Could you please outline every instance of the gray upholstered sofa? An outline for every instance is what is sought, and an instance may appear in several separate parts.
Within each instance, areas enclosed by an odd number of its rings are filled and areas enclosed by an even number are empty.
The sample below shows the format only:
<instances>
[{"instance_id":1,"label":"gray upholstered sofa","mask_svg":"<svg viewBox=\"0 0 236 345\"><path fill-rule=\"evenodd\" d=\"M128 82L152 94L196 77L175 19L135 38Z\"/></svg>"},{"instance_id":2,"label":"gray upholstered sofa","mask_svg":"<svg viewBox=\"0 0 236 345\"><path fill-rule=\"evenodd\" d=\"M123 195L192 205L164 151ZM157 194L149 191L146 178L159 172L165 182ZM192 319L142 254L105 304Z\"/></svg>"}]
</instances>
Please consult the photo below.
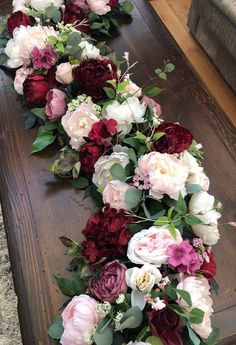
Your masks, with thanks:
<instances>
[{"instance_id":1,"label":"gray upholstered sofa","mask_svg":"<svg viewBox=\"0 0 236 345\"><path fill-rule=\"evenodd\" d=\"M192 33L216 65L224 77L235 91L236 93L236 0L192 0L191 6L188 19L188 25Z\"/></svg>"}]
</instances>

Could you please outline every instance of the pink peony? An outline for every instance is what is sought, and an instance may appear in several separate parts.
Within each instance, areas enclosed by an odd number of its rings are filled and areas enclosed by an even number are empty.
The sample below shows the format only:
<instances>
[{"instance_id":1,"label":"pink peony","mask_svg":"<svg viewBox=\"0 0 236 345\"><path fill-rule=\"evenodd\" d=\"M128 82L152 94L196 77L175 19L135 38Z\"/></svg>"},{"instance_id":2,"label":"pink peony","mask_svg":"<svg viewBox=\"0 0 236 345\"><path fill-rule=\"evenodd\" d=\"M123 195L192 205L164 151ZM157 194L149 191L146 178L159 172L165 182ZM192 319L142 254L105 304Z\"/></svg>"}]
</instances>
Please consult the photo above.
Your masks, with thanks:
<instances>
[{"instance_id":1,"label":"pink peony","mask_svg":"<svg viewBox=\"0 0 236 345\"><path fill-rule=\"evenodd\" d=\"M201 265L200 258L188 240L185 240L178 244L174 244L170 245L167 249L167 254L169 257L168 262L168 266L172 269L177 269L179 273L187 273L191 275L193 275L196 271L200 269Z\"/></svg>"},{"instance_id":2,"label":"pink peony","mask_svg":"<svg viewBox=\"0 0 236 345\"><path fill-rule=\"evenodd\" d=\"M47 100L45 111L45 112L47 116L50 120L55 120L63 116L66 112L66 106L67 108L66 99L66 94L63 92L57 89L51 89L47 94L46 100Z\"/></svg>"},{"instance_id":3,"label":"pink peony","mask_svg":"<svg viewBox=\"0 0 236 345\"><path fill-rule=\"evenodd\" d=\"M92 331L93 327L101 321L101 318L98 314L96 308L98 303L92 298L84 294L79 295L81 296L75 296L67 306L64 310L62 314L64 331L60 341L61 345L87 345L84 341L84 337L85 333Z\"/></svg>"},{"instance_id":4,"label":"pink peony","mask_svg":"<svg viewBox=\"0 0 236 345\"><path fill-rule=\"evenodd\" d=\"M25 94L24 93L23 90L23 86L24 82L27 78L29 75L33 73L33 69L22 66L24 67L22 67L16 71L14 82L14 87L17 93L21 95Z\"/></svg>"},{"instance_id":5,"label":"pink peony","mask_svg":"<svg viewBox=\"0 0 236 345\"><path fill-rule=\"evenodd\" d=\"M115 301L121 293L125 292L127 289L125 278L126 266L122 264L120 264L118 260L114 260L114 261L107 263L104 267L100 273L100 277L98 280L94 280L94 279L90 281L90 292L98 299L102 301L106 301L111 302Z\"/></svg>"},{"instance_id":6,"label":"pink peony","mask_svg":"<svg viewBox=\"0 0 236 345\"><path fill-rule=\"evenodd\" d=\"M129 208L126 201L125 196L126 191L131 187L126 183L118 180L112 180L106 185L102 194L103 194L103 200L104 204L108 203L113 208L117 209L117 210L121 209L128 210Z\"/></svg>"},{"instance_id":7,"label":"pink peony","mask_svg":"<svg viewBox=\"0 0 236 345\"><path fill-rule=\"evenodd\" d=\"M34 47L32 53L31 52L32 57L33 67L36 69L50 69L54 64L56 60L56 54L52 49L48 48L44 48L40 50L36 47Z\"/></svg>"},{"instance_id":8,"label":"pink peony","mask_svg":"<svg viewBox=\"0 0 236 345\"><path fill-rule=\"evenodd\" d=\"M141 103L145 105L149 105L154 109L155 109L157 117L158 116L160 116L162 112L161 107L156 101L151 98L147 96L143 96L142 101L141 99Z\"/></svg>"}]
</instances>

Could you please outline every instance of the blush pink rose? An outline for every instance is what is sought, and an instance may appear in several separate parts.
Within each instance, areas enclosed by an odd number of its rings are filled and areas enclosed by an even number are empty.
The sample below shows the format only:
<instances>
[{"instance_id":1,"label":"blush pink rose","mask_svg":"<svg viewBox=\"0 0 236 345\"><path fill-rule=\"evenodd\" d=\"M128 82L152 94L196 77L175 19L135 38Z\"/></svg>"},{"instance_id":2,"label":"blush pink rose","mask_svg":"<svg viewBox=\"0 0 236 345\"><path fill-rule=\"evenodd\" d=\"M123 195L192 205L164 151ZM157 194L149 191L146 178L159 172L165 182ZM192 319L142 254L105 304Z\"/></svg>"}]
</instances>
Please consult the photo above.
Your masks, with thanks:
<instances>
[{"instance_id":1,"label":"blush pink rose","mask_svg":"<svg viewBox=\"0 0 236 345\"><path fill-rule=\"evenodd\" d=\"M23 95L24 94L23 90L23 86L24 82L30 74L32 74L34 70L32 68L28 68L23 66L24 67L19 68L16 72L14 82L14 87L16 91L19 95Z\"/></svg>"},{"instance_id":2,"label":"blush pink rose","mask_svg":"<svg viewBox=\"0 0 236 345\"><path fill-rule=\"evenodd\" d=\"M176 229L176 238L175 240L169 231L168 226L153 226L148 229L145 229L137 233L133 236L129 242L128 247L127 255L130 261L136 264L147 264L145 263L153 264L159 267L163 264L167 264L168 260L168 256L167 251L168 247L174 244L182 242L182 238L180 233L178 229Z\"/></svg>"},{"instance_id":3,"label":"blush pink rose","mask_svg":"<svg viewBox=\"0 0 236 345\"><path fill-rule=\"evenodd\" d=\"M84 294L79 295L81 296L75 296L67 306L62 314L64 331L60 341L61 345L87 345L84 341L84 337L85 333L92 331L93 327L101 321L101 318L98 314L96 308L98 303L92 298Z\"/></svg>"},{"instance_id":4,"label":"blush pink rose","mask_svg":"<svg viewBox=\"0 0 236 345\"><path fill-rule=\"evenodd\" d=\"M46 100L47 100L46 106L45 108L45 112L47 116L50 120L55 120L63 116L66 112L67 103L66 102L66 94L63 92L57 89L51 89L47 94Z\"/></svg>"},{"instance_id":5,"label":"blush pink rose","mask_svg":"<svg viewBox=\"0 0 236 345\"><path fill-rule=\"evenodd\" d=\"M128 210L130 208L129 207L126 202L125 195L126 191L131 187L126 183L118 180L113 180L109 182L108 183L103 192L103 201L105 205L106 203L110 204L111 208Z\"/></svg>"},{"instance_id":6,"label":"blush pink rose","mask_svg":"<svg viewBox=\"0 0 236 345\"><path fill-rule=\"evenodd\" d=\"M87 0L87 4L89 5L90 10L97 14L98 15L104 15L109 12L111 11L111 6L109 6L110 0Z\"/></svg>"},{"instance_id":7,"label":"blush pink rose","mask_svg":"<svg viewBox=\"0 0 236 345\"><path fill-rule=\"evenodd\" d=\"M162 112L161 107L156 101L151 98L147 96L143 96L142 101L141 99L141 103L145 105L149 105L154 109L155 109L157 117L158 116L160 116Z\"/></svg>"},{"instance_id":8,"label":"blush pink rose","mask_svg":"<svg viewBox=\"0 0 236 345\"><path fill-rule=\"evenodd\" d=\"M72 71L72 65L68 62L64 62L66 63L61 63L61 64L57 66L56 75L56 80L61 83L64 84L71 84L73 80Z\"/></svg>"}]
</instances>

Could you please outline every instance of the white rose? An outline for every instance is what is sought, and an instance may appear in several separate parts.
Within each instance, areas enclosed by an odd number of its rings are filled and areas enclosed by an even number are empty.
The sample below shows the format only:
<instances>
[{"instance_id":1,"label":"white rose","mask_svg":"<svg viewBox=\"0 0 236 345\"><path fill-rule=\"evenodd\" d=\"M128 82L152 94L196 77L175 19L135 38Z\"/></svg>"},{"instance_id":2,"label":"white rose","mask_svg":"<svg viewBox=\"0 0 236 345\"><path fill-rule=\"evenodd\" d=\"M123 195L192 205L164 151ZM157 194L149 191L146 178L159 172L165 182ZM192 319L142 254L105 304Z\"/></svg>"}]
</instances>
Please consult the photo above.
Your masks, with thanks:
<instances>
[{"instance_id":1,"label":"white rose","mask_svg":"<svg viewBox=\"0 0 236 345\"><path fill-rule=\"evenodd\" d=\"M176 239L173 238L168 229L168 226L163 226L161 227L157 226L153 226L148 229L145 229L135 234L130 240L128 244L128 248L127 255L131 262L138 264L143 264L148 263L153 264L159 267L163 264L167 264L168 260L167 249L170 245L182 242L182 238L178 229L176 229Z\"/></svg>"},{"instance_id":2,"label":"white rose","mask_svg":"<svg viewBox=\"0 0 236 345\"><path fill-rule=\"evenodd\" d=\"M213 245L217 243L220 237L219 232L217 225L218 225L218 220L222 215L214 209L215 198L211 195L206 192L200 192L195 194L191 197L189 205L189 209L190 213L198 217L204 224L192 225L192 229L195 235L201 238L204 244Z\"/></svg>"},{"instance_id":3,"label":"white rose","mask_svg":"<svg viewBox=\"0 0 236 345\"><path fill-rule=\"evenodd\" d=\"M58 8L59 8L64 4L64 0L30 0L30 6L36 10L38 11L42 11L44 10L52 5Z\"/></svg>"},{"instance_id":4,"label":"white rose","mask_svg":"<svg viewBox=\"0 0 236 345\"><path fill-rule=\"evenodd\" d=\"M181 307L185 307L189 311L195 308L198 308L204 311L204 316L202 324L191 324L191 326L197 334L204 338L208 338L212 331L211 322L210 318L213 312L212 306L213 302L210 296L210 287L208 282L205 277L195 277L191 276L186 278L178 284L177 288L188 292L191 296L192 304L191 309L187 304L182 298L178 298L177 302Z\"/></svg>"},{"instance_id":5,"label":"white rose","mask_svg":"<svg viewBox=\"0 0 236 345\"><path fill-rule=\"evenodd\" d=\"M117 101L116 100L106 107L106 112L105 117L109 119L114 119L117 121L118 125L118 131L122 131L123 135L129 133L132 127L132 123L142 123L144 120L144 116L146 108L146 106L141 104L140 103L138 98L134 96L129 98L121 104Z\"/></svg>"},{"instance_id":6,"label":"white rose","mask_svg":"<svg viewBox=\"0 0 236 345\"><path fill-rule=\"evenodd\" d=\"M118 153L114 151L111 155L107 156L100 157L96 163L95 164L94 169L95 167L95 172L93 175L93 183L98 187L104 188L109 181L114 180L114 179L110 171L111 167L115 164L119 164L124 168L128 165L129 161L129 157L127 153L123 152Z\"/></svg>"},{"instance_id":7,"label":"white rose","mask_svg":"<svg viewBox=\"0 0 236 345\"><path fill-rule=\"evenodd\" d=\"M152 152L140 157L138 161L138 165L135 171L136 174L140 179L144 181L144 185L150 186L149 194L158 199L162 198L164 194L170 195L169 196L177 201L180 193L181 193L184 198L186 194L185 184L188 177L188 169L183 165L181 161L174 156L166 153L163 154L158 152Z\"/></svg>"},{"instance_id":8,"label":"white rose","mask_svg":"<svg viewBox=\"0 0 236 345\"><path fill-rule=\"evenodd\" d=\"M70 144L73 149L79 150L80 146L84 143L83 137L87 136L91 129L93 124L99 120L95 114L96 113L93 106L93 103L89 103L87 104L83 104L77 108L74 112L67 112L62 118L61 122L64 129L70 138Z\"/></svg>"},{"instance_id":9,"label":"white rose","mask_svg":"<svg viewBox=\"0 0 236 345\"><path fill-rule=\"evenodd\" d=\"M64 62L66 63L61 63L61 64L57 66L56 75L56 80L61 83L63 84L67 84L67 85L72 83L73 79L72 70L72 65L68 62Z\"/></svg>"},{"instance_id":10,"label":"white rose","mask_svg":"<svg viewBox=\"0 0 236 345\"><path fill-rule=\"evenodd\" d=\"M104 204L109 203L111 207L116 209L118 210L120 209L129 210L129 207L126 202L125 195L126 191L131 188L130 187L127 183L117 180L113 180L109 182L108 182L102 194L103 196L103 200Z\"/></svg>"},{"instance_id":11,"label":"white rose","mask_svg":"<svg viewBox=\"0 0 236 345\"><path fill-rule=\"evenodd\" d=\"M13 12L20 11L25 12L23 13L27 13L28 12L29 0L13 0L12 4L13 8Z\"/></svg>"},{"instance_id":12,"label":"white rose","mask_svg":"<svg viewBox=\"0 0 236 345\"><path fill-rule=\"evenodd\" d=\"M93 58L95 59L101 56L100 54L100 50L97 48L92 44L85 40L84 40L78 45L83 49L81 57L82 60Z\"/></svg>"},{"instance_id":13,"label":"white rose","mask_svg":"<svg viewBox=\"0 0 236 345\"><path fill-rule=\"evenodd\" d=\"M132 306L138 306L142 311L144 308L146 303L143 297L148 293L150 293L154 285L160 282L162 278L160 271L154 265L146 264L139 268L136 267L126 270L126 284L132 289L131 296L131 302Z\"/></svg>"}]
</instances>

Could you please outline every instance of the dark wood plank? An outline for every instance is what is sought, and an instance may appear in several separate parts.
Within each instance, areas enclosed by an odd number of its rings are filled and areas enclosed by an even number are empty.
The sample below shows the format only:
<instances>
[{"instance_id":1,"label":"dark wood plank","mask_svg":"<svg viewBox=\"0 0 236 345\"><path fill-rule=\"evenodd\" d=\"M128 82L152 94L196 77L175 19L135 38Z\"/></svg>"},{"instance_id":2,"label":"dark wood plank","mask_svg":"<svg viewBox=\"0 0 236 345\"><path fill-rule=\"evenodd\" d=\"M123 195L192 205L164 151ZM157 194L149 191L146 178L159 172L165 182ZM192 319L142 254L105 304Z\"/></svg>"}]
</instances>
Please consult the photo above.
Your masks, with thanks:
<instances>
[{"instance_id":1,"label":"dark wood plank","mask_svg":"<svg viewBox=\"0 0 236 345\"><path fill-rule=\"evenodd\" d=\"M88 200L83 205L82 194L74 190L67 183L57 179L45 170L55 158L55 149L49 150L42 155L34 156L30 155L31 145L35 135L35 130L25 131L24 126L23 111L15 96L7 92L6 86L12 81L5 73L1 72L0 89L1 108L0 113L0 154L1 164L0 171L1 197L16 290L19 297L19 309L24 345L46 345L53 344L46 335L46 328L56 314L63 301L62 295L58 292L53 277L54 272L64 275L64 269L68 260L63 254L64 249L57 239L61 235L65 234L77 240L81 239L81 232L91 211L91 206ZM140 61L135 74L135 82L141 85L148 79L152 79L154 69L162 64L164 59L170 59L176 66L176 70L170 77L167 84L158 83L167 89L166 93L159 97L166 119L180 122L187 126L204 146L206 171L211 179L211 193L216 195L224 204L224 215L222 223L236 218L234 203L236 194L235 177L235 130L225 115L206 91L197 77L191 70L182 53L161 22L151 9L147 1L135 0L135 9L132 25L122 25L121 33L111 43L121 57L124 51L130 51L132 59ZM236 261L235 257L236 239L234 230L226 227L221 229L221 241L216 247L216 258L219 268L217 277L221 287L219 296L215 298L215 318L222 331L223 344L235 344L236 340L235 318L236 314Z\"/></svg>"}]
</instances>

